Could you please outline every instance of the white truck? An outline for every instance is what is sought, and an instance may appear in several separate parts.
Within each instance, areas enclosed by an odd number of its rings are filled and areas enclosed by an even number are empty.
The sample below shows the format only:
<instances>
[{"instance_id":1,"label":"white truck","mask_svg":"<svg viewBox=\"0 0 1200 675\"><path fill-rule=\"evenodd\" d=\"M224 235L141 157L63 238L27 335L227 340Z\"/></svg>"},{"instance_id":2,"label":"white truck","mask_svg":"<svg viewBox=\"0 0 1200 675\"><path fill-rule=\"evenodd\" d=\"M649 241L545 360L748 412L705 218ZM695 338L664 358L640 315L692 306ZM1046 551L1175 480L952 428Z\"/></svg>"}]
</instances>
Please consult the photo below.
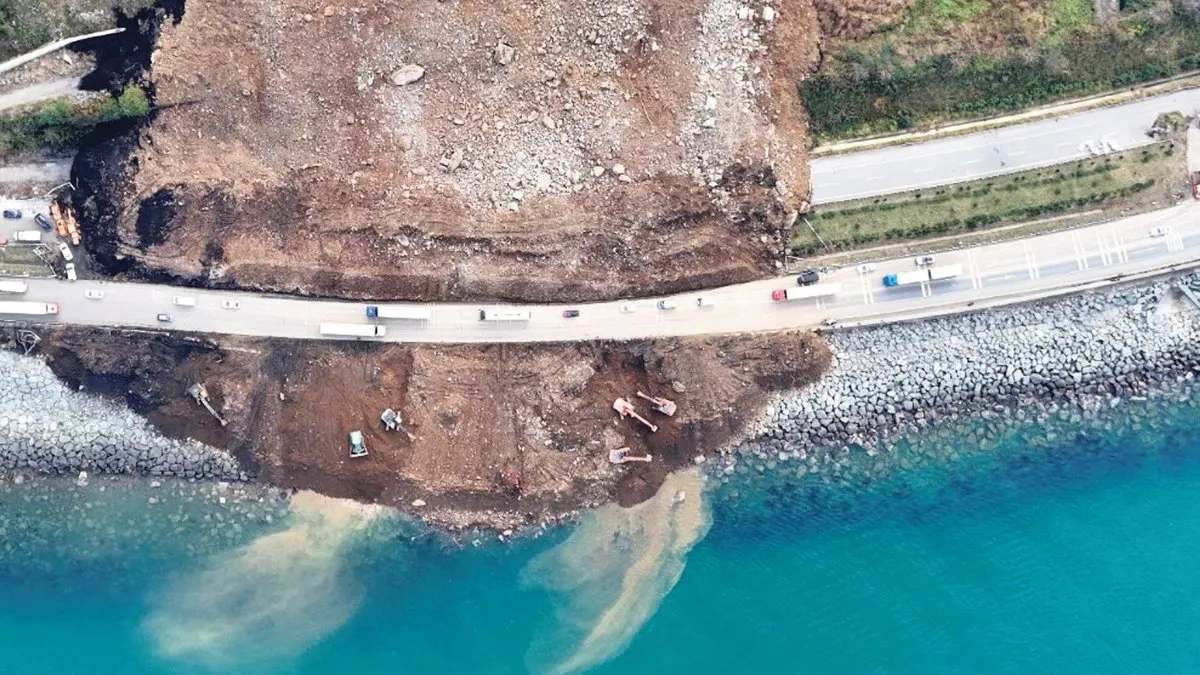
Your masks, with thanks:
<instances>
[{"instance_id":1,"label":"white truck","mask_svg":"<svg viewBox=\"0 0 1200 675\"><path fill-rule=\"evenodd\" d=\"M40 243L42 240L41 232L38 230L24 230L15 232L14 237L15 241L25 243Z\"/></svg>"},{"instance_id":2,"label":"white truck","mask_svg":"<svg viewBox=\"0 0 1200 675\"><path fill-rule=\"evenodd\" d=\"M884 287L894 287L922 283L928 281L935 281L949 279L962 275L962 265L955 264L946 266L928 268L904 273L884 275L883 280Z\"/></svg>"},{"instance_id":3,"label":"white truck","mask_svg":"<svg viewBox=\"0 0 1200 675\"><path fill-rule=\"evenodd\" d=\"M831 284L817 284L776 290L772 292L771 297L773 301L787 301L800 299L824 297L836 295L841 291L841 283L833 283Z\"/></svg>"},{"instance_id":4,"label":"white truck","mask_svg":"<svg viewBox=\"0 0 1200 675\"><path fill-rule=\"evenodd\" d=\"M26 282L14 280L0 280L0 293L6 293L21 294L27 292L28 286Z\"/></svg>"},{"instance_id":5,"label":"white truck","mask_svg":"<svg viewBox=\"0 0 1200 675\"><path fill-rule=\"evenodd\" d=\"M360 337L382 337L386 335L386 327L381 325L373 324L356 324L334 323L321 322L319 326L319 334L329 336Z\"/></svg>"},{"instance_id":6,"label":"white truck","mask_svg":"<svg viewBox=\"0 0 1200 675\"><path fill-rule=\"evenodd\" d=\"M0 301L0 315L5 314L36 315L53 315L58 313L58 305L53 303L18 301Z\"/></svg>"},{"instance_id":7,"label":"white truck","mask_svg":"<svg viewBox=\"0 0 1200 675\"><path fill-rule=\"evenodd\" d=\"M366 310L366 317L371 318L422 321L428 321L432 319L432 309L425 307L390 305L367 305Z\"/></svg>"}]
</instances>

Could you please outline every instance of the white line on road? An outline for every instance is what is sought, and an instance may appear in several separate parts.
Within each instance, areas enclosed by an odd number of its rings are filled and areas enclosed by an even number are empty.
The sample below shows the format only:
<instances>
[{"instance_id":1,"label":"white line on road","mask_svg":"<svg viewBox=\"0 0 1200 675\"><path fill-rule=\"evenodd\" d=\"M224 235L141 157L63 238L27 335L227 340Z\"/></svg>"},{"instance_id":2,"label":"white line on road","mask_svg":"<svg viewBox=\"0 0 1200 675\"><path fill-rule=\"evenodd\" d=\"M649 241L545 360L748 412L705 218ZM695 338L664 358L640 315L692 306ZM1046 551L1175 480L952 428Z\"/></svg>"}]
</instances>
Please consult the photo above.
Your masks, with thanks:
<instances>
[{"instance_id":1,"label":"white line on road","mask_svg":"<svg viewBox=\"0 0 1200 675\"><path fill-rule=\"evenodd\" d=\"M1030 279L1033 280L1040 278L1040 273L1037 267L1036 256L1029 244L1023 242L1023 248Z\"/></svg>"},{"instance_id":2,"label":"white line on road","mask_svg":"<svg viewBox=\"0 0 1200 675\"><path fill-rule=\"evenodd\" d=\"M1088 259L1088 253L1078 233L1072 232L1072 244L1075 252L1078 269L1081 271L1087 270L1089 266Z\"/></svg>"},{"instance_id":3,"label":"white line on road","mask_svg":"<svg viewBox=\"0 0 1200 675\"><path fill-rule=\"evenodd\" d=\"M1097 242L1100 254L1102 266L1107 266L1111 264L1112 260L1112 256L1104 239L1101 232L1096 233Z\"/></svg>"},{"instance_id":4,"label":"white line on road","mask_svg":"<svg viewBox=\"0 0 1200 675\"><path fill-rule=\"evenodd\" d=\"M1109 227L1113 238L1114 248L1119 262L1128 262L1128 252L1122 233L1115 227Z\"/></svg>"}]
</instances>

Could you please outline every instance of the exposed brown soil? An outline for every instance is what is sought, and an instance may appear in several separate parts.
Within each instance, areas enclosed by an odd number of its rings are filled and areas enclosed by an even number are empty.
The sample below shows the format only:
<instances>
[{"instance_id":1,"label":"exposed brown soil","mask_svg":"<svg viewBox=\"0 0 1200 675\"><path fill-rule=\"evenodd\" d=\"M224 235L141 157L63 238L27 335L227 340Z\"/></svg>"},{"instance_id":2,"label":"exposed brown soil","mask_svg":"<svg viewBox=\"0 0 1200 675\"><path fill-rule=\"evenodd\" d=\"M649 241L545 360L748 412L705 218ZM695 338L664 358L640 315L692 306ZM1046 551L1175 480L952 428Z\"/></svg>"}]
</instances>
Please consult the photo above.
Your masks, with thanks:
<instances>
[{"instance_id":1,"label":"exposed brown soil","mask_svg":"<svg viewBox=\"0 0 1200 675\"><path fill-rule=\"evenodd\" d=\"M143 332L58 328L42 331L41 349L56 373L70 385L123 400L170 436L195 438L234 452L260 479L282 486L314 489L326 494L395 505L452 528L478 524L502 528L551 520L578 508L613 500L629 505L652 496L669 471L692 463L696 456L717 451L757 412L770 393L811 383L828 367L830 355L823 341L813 333L787 333L716 339L688 339L567 345L415 346L365 344L346 347L317 342L223 339L218 343ZM653 434L610 409L615 397L634 398L638 390L671 398L680 406L674 418L663 417L638 400L638 411L661 428ZM224 429L184 392L192 382L203 382L229 424ZM383 429L378 416L388 406L399 411L416 440ZM625 446L654 458L651 463L610 464L607 450ZM346 434L355 428L363 431L370 456L350 459Z\"/></svg>"},{"instance_id":2,"label":"exposed brown soil","mask_svg":"<svg viewBox=\"0 0 1200 675\"><path fill-rule=\"evenodd\" d=\"M192 281L344 297L463 299L581 300L677 291L757 278L771 272L785 241L790 212L802 207L808 192L806 127L795 84L816 63L819 32L818 12L808 0L774 8L725 0L558 0L531 5L505 0L462 0L410 6L388 2L318 5L276 0L190 2L178 24L164 23L148 76L161 109L152 123L124 147L86 150L76 177L84 182L82 213L90 246L116 271L131 270ZM390 78L404 65L421 65L424 77L399 87Z\"/></svg>"}]
</instances>

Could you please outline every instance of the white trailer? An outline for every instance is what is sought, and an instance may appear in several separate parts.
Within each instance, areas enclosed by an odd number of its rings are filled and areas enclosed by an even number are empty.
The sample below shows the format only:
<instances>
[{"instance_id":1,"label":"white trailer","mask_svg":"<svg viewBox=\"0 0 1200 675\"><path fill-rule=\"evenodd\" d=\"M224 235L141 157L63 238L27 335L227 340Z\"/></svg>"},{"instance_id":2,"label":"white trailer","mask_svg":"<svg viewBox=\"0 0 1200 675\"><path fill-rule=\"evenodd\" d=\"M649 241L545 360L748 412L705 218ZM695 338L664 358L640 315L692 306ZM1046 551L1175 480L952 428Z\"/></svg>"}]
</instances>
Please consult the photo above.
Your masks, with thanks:
<instances>
[{"instance_id":1,"label":"white trailer","mask_svg":"<svg viewBox=\"0 0 1200 675\"><path fill-rule=\"evenodd\" d=\"M929 280L929 269L922 269L914 271L895 274L891 274L883 276L883 285L887 287L894 287L921 283Z\"/></svg>"},{"instance_id":2,"label":"white trailer","mask_svg":"<svg viewBox=\"0 0 1200 675\"><path fill-rule=\"evenodd\" d=\"M13 280L4 280L0 282L0 293L6 293L21 294L27 292L28 286L26 282Z\"/></svg>"},{"instance_id":3,"label":"white trailer","mask_svg":"<svg viewBox=\"0 0 1200 675\"><path fill-rule=\"evenodd\" d=\"M830 284L819 284L781 289L772 292L772 299L776 301L787 301L801 299L825 297L835 295L841 292L841 283L832 283Z\"/></svg>"},{"instance_id":4,"label":"white trailer","mask_svg":"<svg viewBox=\"0 0 1200 675\"><path fill-rule=\"evenodd\" d=\"M497 309L493 310L479 309L479 320L484 321L529 321L531 314L529 310L506 309Z\"/></svg>"},{"instance_id":5,"label":"white trailer","mask_svg":"<svg viewBox=\"0 0 1200 675\"><path fill-rule=\"evenodd\" d=\"M14 237L15 241L25 243L40 243L42 240L41 232L38 230L24 230L15 232Z\"/></svg>"},{"instance_id":6,"label":"white trailer","mask_svg":"<svg viewBox=\"0 0 1200 675\"><path fill-rule=\"evenodd\" d=\"M931 281L935 281L954 278L963 274L962 265L956 264L954 265L930 268L929 273L929 277Z\"/></svg>"},{"instance_id":7,"label":"white trailer","mask_svg":"<svg viewBox=\"0 0 1200 675\"><path fill-rule=\"evenodd\" d=\"M382 337L386 335L386 327L381 325L373 324L358 324L330 323L322 322L319 326L319 331L320 335L334 336L357 337Z\"/></svg>"},{"instance_id":8,"label":"white trailer","mask_svg":"<svg viewBox=\"0 0 1200 675\"><path fill-rule=\"evenodd\" d=\"M427 307L391 305L367 305L366 310L366 316L370 318L422 321L428 321L432 319L432 310Z\"/></svg>"},{"instance_id":9,"label":"white trailer","mask_svg":"<svg viewBox=\"0 0 1200 675\"><path fill-rule=\"evenodd\" d=\"M58 305L53 303L17 301L0 301L0 314L39 315L53 315L58 313Z\"/></svg>"}]
</instances>

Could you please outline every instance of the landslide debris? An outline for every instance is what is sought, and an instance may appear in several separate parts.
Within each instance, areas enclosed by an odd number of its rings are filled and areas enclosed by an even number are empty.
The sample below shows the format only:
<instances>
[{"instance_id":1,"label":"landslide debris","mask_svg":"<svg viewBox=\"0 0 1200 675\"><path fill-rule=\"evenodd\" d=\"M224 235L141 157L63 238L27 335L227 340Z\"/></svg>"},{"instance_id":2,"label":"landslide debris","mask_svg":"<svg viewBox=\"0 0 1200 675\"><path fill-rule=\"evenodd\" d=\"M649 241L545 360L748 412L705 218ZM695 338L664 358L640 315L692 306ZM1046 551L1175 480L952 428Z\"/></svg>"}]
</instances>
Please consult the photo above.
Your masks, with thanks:
<instances>
[{"instance_id":1,"label":"landslide debris","mask_svg":"<svg viewBox=\"0 0 1200 675\"><path fill-rule=\"evenodd\" d=\"M75 166L89 245L111 272L320 295L429 299L581 300L675 291L757 278L772 270L785 241L791 215L807 196L807 136L795 84L817 60L818 12L808 0L783 6L730 0L556 0L532 4L503 0L462 0L409 6L388 2L310 4L272 0L216 0L190 3L180 17L162 23L148 74L159 108L154 120L139 132L85 149Z\"/></svg>"},{"instance_id":2,"label":"landslide debris","mask_svg":"<svg viewBox=\"0 0 1200 675\"><path fill-rule=\"evenodd\" d=\"M230 451L260 480L281 486L313 489L328 495L397 506L449 527L482 524L500 529L551 520L579 508L614 500L629 506L652 496L669 472L716 451L756 415L770 393L814 383L829 365L830 352L814 333L785 333L714 339L684 339L567 345L421 346L231 339L218 342L138 331L100 330L62 327L40 328L42 353L55 373L70 386L123 400L169 436L196 439ZM656 434L618 417L611 407L615 397L634 399L638 390L672 399L679 406L675 417L664 417L639 404L639 411L660 426ZM216 409L229 421L223 428L185 392L196 382L205 384ZM387 407L397 410L415 439L381 428L380 415ZM651 454L654 462L612 465L607 451L627 446L634 455ZM356 429L363 431L369 456L351 460L346 435Z\"/></svg>"}]
</instances>

